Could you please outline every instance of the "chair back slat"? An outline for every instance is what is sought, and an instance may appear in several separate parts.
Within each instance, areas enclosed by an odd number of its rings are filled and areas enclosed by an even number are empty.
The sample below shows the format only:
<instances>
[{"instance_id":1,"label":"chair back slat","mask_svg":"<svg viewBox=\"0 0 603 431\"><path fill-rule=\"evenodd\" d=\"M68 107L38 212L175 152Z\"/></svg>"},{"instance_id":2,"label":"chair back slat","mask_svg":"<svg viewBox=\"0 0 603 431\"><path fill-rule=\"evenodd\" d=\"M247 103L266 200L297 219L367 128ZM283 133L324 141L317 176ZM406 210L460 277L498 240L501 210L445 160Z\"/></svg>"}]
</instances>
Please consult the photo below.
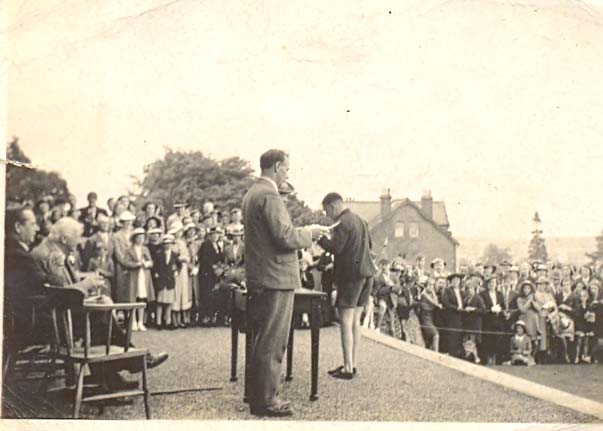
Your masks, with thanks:
<instances>
[{"instance_id":1,"label":"chair back slat","mask_svg":"<svg viewBox=\"0 0 603 431\"><path fill-rule=\"evenodd\" d=\"M70 308L66 308L65 312L67 317L67 325L68 330L69 342L72 350L74 346L74 338L73 333L74 335L73 328L73 322L71 310Z\"/></svg>"},{"instance_id":2,"label":"chair back slat","mask_svg":"<svg viewBox=\"0 0 603 431\"><path fill-rule=\"evenodd\" d=\"M83 292L77 289L65 287L46 286L45 292L48 297L48 302L51 308L51 315L53 318L53 328L55 341L57 349L64 349L68 355L71 355L74 347L73 322L71 309L78 309L82 307L84 296Z\"/></svg>"},{"instance_id":3,"label":"chair back slat","mask_svg":"<svg viewBox=\"0 0 603 431\"><path fill-rule=\"evenodd\" d=\"M61 345L60 339L60 335L57 317L57 311L54 307L51 310L51 316L53 328L54 345L54 349L58 351Z\"/></svg>"},{"instance_id":4,"label":"chair back slat","mask_svg":"<svg viewBox=\"0 0 603 431\"><path fill-rule=\"evenodd\" d=\"M85 324L84 345L84 357L87 358L89 353L91 341L90 315L90 314L87 310L85 313Z\"/></svg>"},{"instance_id":5,"label":"chair back slat","mask_svg":"<svg viewBox=\"0 0 603 431\"><path fill-rule=\"evenodd\" d=\"M113 321L115 317L113 312L107 312L106 315L108 319L107 326L108 326L106 342L105 349L106 354L108 355L110 351L111 342L113 325Z\"/></svg>"},{"instance_id":6,"label":"chair back slat","mask_svg":"<svg viewBox=\"0 0 603 431\"><path fill-rule=\"evenodd\" d=\"M71 332L69 326L67 315L67 311L63 309L59 309L62 325L62 338L63 342L61 346L67 350L67 354L70 355L73 347L73 341L70 337Z\"/></svg>"}]
</instances>

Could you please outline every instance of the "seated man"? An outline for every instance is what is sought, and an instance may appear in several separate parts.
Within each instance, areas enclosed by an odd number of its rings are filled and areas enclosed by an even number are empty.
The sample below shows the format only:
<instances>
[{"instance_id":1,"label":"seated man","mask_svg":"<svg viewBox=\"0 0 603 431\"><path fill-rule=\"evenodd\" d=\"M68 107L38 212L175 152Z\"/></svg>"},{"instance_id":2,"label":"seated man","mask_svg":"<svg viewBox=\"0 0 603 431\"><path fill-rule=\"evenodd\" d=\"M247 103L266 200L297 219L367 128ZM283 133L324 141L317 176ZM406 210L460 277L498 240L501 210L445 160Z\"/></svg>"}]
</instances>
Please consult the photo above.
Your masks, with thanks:
<instances>
[{"instance_id":1,"label":"seated man","mask_svg":"<svg viewBox=\"0 0 603 431\"><path fill-rule=\"evenodd\" d=\"M39 229L33 210L23 207L8 209L5 214L5 247L4 266L5 270L4 293L4 345L3 352L5 360L9 353L13 354L25 347L32 339L31 315L32 305L28 299L33 295L40 295L45 278L45 274L29 253L30 247L34 242Z\"/></svg>"},{"instance_id":2,"label":"seated man","mask_svg":"<svg viewBox=\"0 0 603 431\"><path fill-rule=\"evenodd\" d=\"M80 280L75 269L67 258L68 254L76 248L82 233L82 226L74 219L65 217L60 219L52 226L49 236L33 250L32 254L42 270L48 283L59 286L67 286L81 290L86 297L85 301L112 303L111 298L102 294L104 279L100 276L92 275ZM118 374L119 370L125 369L133 373L141 371L140 365L127 362L121 363L115 361L111 370L105 370L105 379L102 383L112 388L125 388L137 386L138 382L130 382L124 379ZM93 330L107 324L100 313L93 318L91 323L92 329L92 336L91 343L96 344L104 344L104 340L94 334L104 334L105 330ZM112 343L123 346L125 342L125 331L112 319ZM147 363L148 368L152 368L164 362L168 357L167 353L161 353L157 355L148 354ZM103 375L96 367L90 366L93 375ZM73 326L81 327L81 323Z\"/></svg>"}]
</instances>

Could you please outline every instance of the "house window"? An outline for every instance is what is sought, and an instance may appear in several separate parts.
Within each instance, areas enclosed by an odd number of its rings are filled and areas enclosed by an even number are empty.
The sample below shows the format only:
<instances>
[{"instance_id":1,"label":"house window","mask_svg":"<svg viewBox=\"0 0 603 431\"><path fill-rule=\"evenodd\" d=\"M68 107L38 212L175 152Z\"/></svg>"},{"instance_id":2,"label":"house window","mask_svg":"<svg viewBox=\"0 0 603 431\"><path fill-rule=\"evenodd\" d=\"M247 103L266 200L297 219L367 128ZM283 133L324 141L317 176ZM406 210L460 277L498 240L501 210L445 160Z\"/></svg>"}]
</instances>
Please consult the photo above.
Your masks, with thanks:
<instances>
[{"instance_id":1,"label":"house window","mask_svg":"<svg viewBox=\"0 0 603 431\"><path fill-rule=\"evenodd\" d=\"M400 238L404 237L404 223L400 222L396 222L395 225L395 236L396 238Z\"/></svg>"},{"instance_id":2,"label":"house window","mask_svg":"<svg viewBox=\"0 0 603 431\"><path fill-rule=\"evenodd\" d=\"M412 238L417 238L419 235L419 227L418 223L410 223L409 226L409 236Z\"/></svg>"}]
</instances>

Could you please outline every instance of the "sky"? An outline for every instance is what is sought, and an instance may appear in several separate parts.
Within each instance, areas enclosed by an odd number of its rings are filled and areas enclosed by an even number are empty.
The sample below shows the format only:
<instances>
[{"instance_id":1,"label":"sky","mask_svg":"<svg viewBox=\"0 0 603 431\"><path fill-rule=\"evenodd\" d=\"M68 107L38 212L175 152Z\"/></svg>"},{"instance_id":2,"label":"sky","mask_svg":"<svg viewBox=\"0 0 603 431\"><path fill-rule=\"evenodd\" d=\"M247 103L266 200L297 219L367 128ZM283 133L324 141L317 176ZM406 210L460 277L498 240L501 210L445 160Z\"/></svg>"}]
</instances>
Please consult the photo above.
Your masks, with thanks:
<instances>
[{"instance_id":1,"label":"sky","mask_svg":"<svg viewBox=\"0 0 603 431\"><path fill-rule=\"evenodd\" d=\"M289 2L276 1L118 0L26 0L6 2L2 33L8 35L7 56L2 68L8 72L7 139L17 135L25 152L38 166L60 172L83 205L87 191L95 190L102 201L132 188L132 176L142 177L144 166L163 156L165 149L198 150L218 159L239 156L259 166L259 155L268 148L282 148L290 152L290 177L300 198L316 209L325 193L333 191L358 200L377 200L382 190L389 187L394 198L418 199L426 191L446 203L453 234L458 237L523 238L530 235L533 212L539 211L546 236L594 236L603 229L603 140L603 54L603 1L497 1L425 0L357 2L348 0Z\"/></svg>"}]
</instances>

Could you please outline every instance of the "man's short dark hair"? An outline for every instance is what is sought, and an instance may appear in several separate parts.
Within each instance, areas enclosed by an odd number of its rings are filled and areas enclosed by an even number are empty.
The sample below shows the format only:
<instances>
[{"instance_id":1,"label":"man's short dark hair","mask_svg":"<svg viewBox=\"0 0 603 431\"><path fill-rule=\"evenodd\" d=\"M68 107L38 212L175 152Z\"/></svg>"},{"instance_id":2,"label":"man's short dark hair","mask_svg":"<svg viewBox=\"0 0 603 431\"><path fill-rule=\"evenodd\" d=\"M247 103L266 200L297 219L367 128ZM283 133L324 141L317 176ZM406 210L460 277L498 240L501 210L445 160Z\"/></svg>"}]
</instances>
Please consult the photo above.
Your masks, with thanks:
<instances>
[{"instance_id":1,"label":"man's short dark hair","mask_svg":"<svg viewBox=\"0 0 603 431\"><path fill-rule=\"evenodd\" d=\"M25 215L25 211L32 210L29 206L18 206L16 207L10 207L6 209L5 218L5 232L8 234L15 234L15 224L18 223L23 224L26 220Z\"/></svg>"},{"instance_id":2,"label":"man's short dark hair","mask_svg":"<svg viewBox=\"0 0 603 431\"><path fill-rule=\"evenodd\" d=\"M271 149L262 154L260 158L260 166L262 170L268 169L274 166L278 162L284 162L288 155L285 151L280 150L276 149Z\"/></svg>"},{"instance_id":3,"label":"man's short dark hair","mask_svg":"<svg viewBox=\"0 0 603 431\"><path fill-rule=\"evenodd\" d=\"M343 203L343 199L341 195L335 192L330 192L332 193L329 193L324 197L322 201L322 205L325 206L333 203L338 201L342 201Z\"/></svg>"}]
</instances>

